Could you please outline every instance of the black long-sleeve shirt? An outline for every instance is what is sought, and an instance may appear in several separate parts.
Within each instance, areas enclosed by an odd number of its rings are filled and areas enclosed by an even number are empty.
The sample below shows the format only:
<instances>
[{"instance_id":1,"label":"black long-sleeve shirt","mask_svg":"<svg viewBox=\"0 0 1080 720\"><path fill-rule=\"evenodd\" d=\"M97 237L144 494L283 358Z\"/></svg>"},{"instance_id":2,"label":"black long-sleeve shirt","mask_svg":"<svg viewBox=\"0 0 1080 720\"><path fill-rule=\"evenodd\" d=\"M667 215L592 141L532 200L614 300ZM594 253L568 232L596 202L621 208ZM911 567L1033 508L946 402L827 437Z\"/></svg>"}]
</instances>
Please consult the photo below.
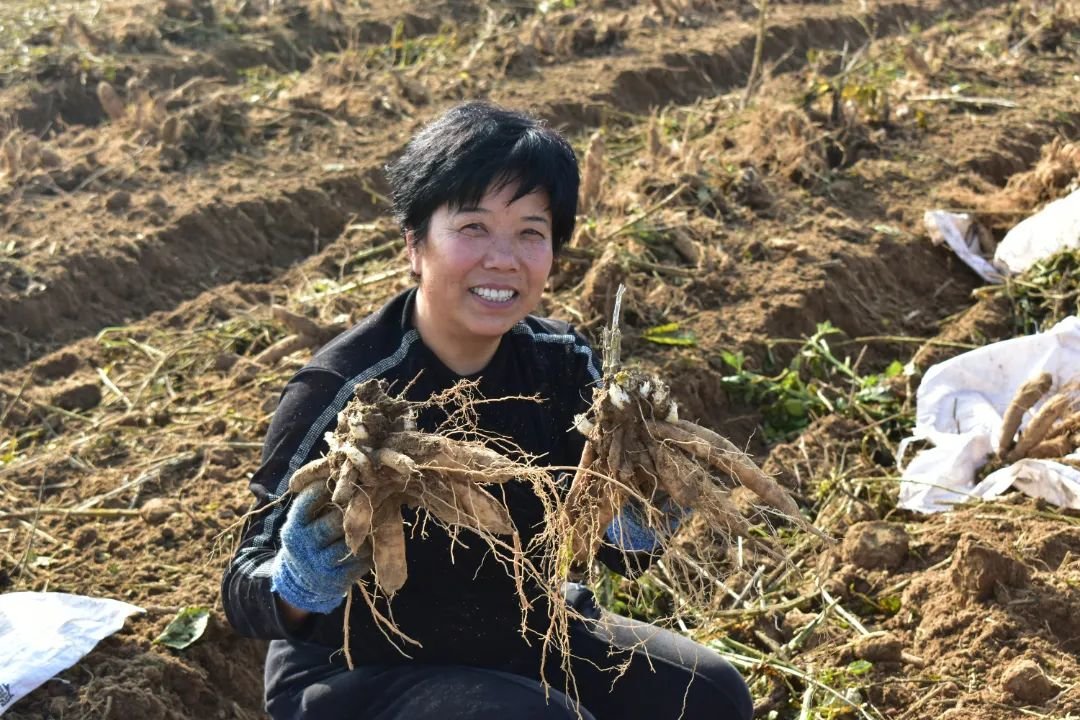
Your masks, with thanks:
<instances>
[{"instance_id":1,"label":"black long-sleeve shirt","mask_svg":"<svg viewBox=\"0 0 1080 720\"><path fill-rule=\"evenodd\" d=\"M326 452L324 433L335 426L337 414L352 397L354 387L372 377L390 380L393 392L407 388L407 399L421 402L461 380L425 346L412 322L416 289L399 294L383 308L324 347L285 387L265 441L262 462L251 483L259 510L248 523L239 548L223 579L224 606L230 622L242 635L271 639L279 638L342 648L344 603L330 614L313 616L300 631L287 630L271 592L270 570L289 503L274 503L285 494L291 473ZM419 522L407 534L408 581L381 610L422 647L395 642L419 662L505 667L509 659L530 653L521 636L521 610L513 578L477 535L461 530L455 543L437 524ZM572 429L574 414L585 411L600 377L599 364L586 341L566 323L529 316L505 334L488 366L475 375L480 395L487 399L537 396L541 402L519 399L477 404L479 429L509 437L523 450L551 467L577 465L585 439ZM364 602L354 602L350 619L350 649L355 663L387 664L407 661L376 622ZM514 481L499 486L524 545L539 531L543 518L542 505L527 484ZM529 626L541 632L546 626L547 607L539 602L529 618ZM420 414L418 428L432 433L443 418L434 410ZM609 547L600 559L622 573L621 554ZM406 523L417 520L414 512L406 512Z\"/></svg>"}]
</instances>

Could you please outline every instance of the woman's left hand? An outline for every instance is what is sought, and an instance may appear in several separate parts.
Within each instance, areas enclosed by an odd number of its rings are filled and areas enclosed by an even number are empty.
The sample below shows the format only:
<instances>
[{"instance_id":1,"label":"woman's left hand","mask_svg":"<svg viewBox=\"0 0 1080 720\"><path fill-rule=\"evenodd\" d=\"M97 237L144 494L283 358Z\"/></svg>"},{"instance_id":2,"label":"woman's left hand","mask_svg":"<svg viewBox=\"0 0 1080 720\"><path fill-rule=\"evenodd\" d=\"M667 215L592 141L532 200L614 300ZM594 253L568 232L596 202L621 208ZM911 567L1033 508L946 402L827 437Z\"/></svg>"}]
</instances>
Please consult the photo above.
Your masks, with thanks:
<instances>
[{"instance_id":1,"label":"woman's left hand","mask_svg":"<svg viewBox=\"0 0 1080 720\"><path fill-rule=\"evenodd\" d=\"M654 498L651 507L644 507L639 500L633 499L626 502L606 529L606 538L622 550L630 552L654 552L662 545L663 541L675 532L683 520L691 514L692 510L679 506L670 496L657 494Z\"/></svg>"}]
</instances>

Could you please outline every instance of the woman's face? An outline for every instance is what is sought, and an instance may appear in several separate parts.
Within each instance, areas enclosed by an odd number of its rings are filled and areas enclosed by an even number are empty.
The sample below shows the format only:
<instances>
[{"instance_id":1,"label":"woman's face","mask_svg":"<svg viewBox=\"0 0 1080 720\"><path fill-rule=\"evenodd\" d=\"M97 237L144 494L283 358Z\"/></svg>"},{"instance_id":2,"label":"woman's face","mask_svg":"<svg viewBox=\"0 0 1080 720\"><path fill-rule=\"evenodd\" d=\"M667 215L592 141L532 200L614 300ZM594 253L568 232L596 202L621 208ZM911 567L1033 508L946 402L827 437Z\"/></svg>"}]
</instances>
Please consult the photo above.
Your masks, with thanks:
<instances>
[{"instance_id":1,"label":"woman's face","mask_svg":"<svg viewBox=\"0 0 1080 720\"><path fill-rule=\"evenodd\" d=\"M438 346L454 343L467 347L494 343L516 323L537 307L553 262L551 216L547 192L540 189L511 202L518 185L513 183L495 191L489 190L475 207L452 208L443 204L431 216L426 237L418 244L410 236L409 253L412 270L418 275L421 296L417 309L420 332L438 353Z\"/></svg>"}]
</instances>

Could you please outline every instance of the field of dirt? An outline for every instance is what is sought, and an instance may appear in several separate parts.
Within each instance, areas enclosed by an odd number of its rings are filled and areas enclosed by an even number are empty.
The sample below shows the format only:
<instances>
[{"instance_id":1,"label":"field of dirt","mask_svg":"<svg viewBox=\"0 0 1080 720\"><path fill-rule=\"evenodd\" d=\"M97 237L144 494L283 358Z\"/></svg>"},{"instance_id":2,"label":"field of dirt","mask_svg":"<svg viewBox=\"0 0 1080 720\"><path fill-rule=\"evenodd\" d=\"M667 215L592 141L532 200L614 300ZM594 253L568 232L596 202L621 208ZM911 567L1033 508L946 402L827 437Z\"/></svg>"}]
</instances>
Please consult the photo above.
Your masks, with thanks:
<instances>
[{"instance_id":1,"label":"field of dirt","mask_svg":"<svg viewBox=\"0 0 1080 720\"><path fill-rule=\"evenodd\" d=\"M217 586L251 499L247 486L280 388L315 347L271 359L261 353L291 333L270 311L276 304L326 325L355 323L410 283L398 230L389 218L382 168L418 127L461 99L482 98L533 111L569 134L581 158L601 129L603 180L583 208L575 240L559 260L541 312L565 318L597 340L619 281L627 284L623 359L668 377L684 414L744 445L795 493L808 518L843 542L823 550L793 537L787 564L757 572L734 565L726 586L740 590L687 617L688 631L743 658L760 718L939 718L953 720L1080 717L1080 516L1019 496L927 518L896 509L896 444L910 426L919 371L946 357L1080 311L1076 292L1035 312L1014 293L981 291L979 277L925 237L922 214L933 207L973 211L998 240L1014 223L1077 185L1080 156L1080 11L1050 0L771 0L764 18L749 0L595 0L391 2L384 0L118 0L111 2L4 0L0 19L0 591L53 590L123 599L147 609L78 663L12 707L9 718L261 718L263 644L237 637L225 623ZM207 634L183 652L151 643L181 607L211 608ZM834 359L876 392L878 405L837 402L847 378L814 363ZM664 582L615 591L633 611ZM798 386L777 403L777 376L787 367Z\"/></svg>"}]
</instances>

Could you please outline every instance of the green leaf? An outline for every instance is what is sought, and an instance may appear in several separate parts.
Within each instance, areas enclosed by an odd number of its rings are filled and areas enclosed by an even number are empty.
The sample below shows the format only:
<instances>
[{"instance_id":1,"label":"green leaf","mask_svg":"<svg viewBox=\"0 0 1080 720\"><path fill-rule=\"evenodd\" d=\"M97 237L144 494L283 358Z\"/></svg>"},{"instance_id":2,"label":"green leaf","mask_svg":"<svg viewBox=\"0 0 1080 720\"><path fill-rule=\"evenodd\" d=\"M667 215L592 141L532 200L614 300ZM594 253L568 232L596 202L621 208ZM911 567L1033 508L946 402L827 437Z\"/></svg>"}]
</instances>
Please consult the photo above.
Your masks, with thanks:
<instances>
[{"instance_id":1,"label":"green leaf","mask_svg":"<svg viewBox=\"0 0 1080 720\"><path fill-rule=\"evenodd\" d=\"M896 614L901 609L902 603L900 596L894 595L893 595L880 598L878 603L882 610L891 614Z\"/></svg>"},{"instance_id":2,"label":"green leaf","mask_svg":"<svg viewBox=\"0 0 1080 720\"><path fill-rule=\"evenodd\" d=\"M696 339L692 336L647 336L643 339L656 344L675 346L696 346Z\"/></svg>"},{"instance_id":3,"label":"green leaf","mask_svg":"<svg viewBox=\"0 0 1080 720\"><path fill-rule=\"evenodd\" d=\"M807 413L806 405L803 401L796 399L788 399L784 401L783 406L784 410L789 416L797 418L804 417Z\"/></svg>"},{"instance_id":4,"label":"green leaf","mask_svg":"<svg viewBox=\"0 0 1080 720\"><path fill-rule=\"evenodd\" d=\"M696 339L692 332L681 330L679 323L673 322L646 329L643 334L644 339L650 342L663 345L680 346L692 346L696 345Z\"/></svg>"},{"instance_id":5,"label":"green leaf","mask_svg":"<svg viewBox=\"0 0 1080 720\"><path fill-rule=\"evenodd\" d=\"M745 362L745 358L742 352L734 353L723 349L720 353L721 358L724 362L726 364L738 372L742 371Z\"/></svg>"},{"instance_id":6,"label":"green leaf","mask_svg":"<svg viewBox=\"0 0 1080 720\"><path fill-rule=\"evenodd\" d=\"M644 331L644 336L651 337L673 333L678 331L680 326L678 322L672 322L649 328Z\"/></svg>"},{"instance_id":7,"label":"green leaf","mask_svg":"<svg viewBox=\"0 0 1080 720\"><path fill-rule=\"evenodd\" d=\"M208 624L210 612L206 607L198 606L189 606L180 610L174 618L160 635L153 642L178 650L182 650L190 646L202 636Z\"/></svg>"},{"instance_id":8,"label":"green leaf","mask_svg":"<svg viewBox=\"0 0 1080 720\"><path fill-rule=\"evenodd\" d=\"M856 676L866 674L871 670L873 666L871 662L866 660L857 660L847 665L847 672L852 675Z\"/></svg>"},{"instance_id":9,"label":"green leaf","mask_svg":"<svg viewBox=\"0 0 1080 720\"><path fill-rule=\"evenodd\" d=\"M904 364L898 360L894 360L884 371L884 378L890 378L898 376L903 373L905 368Z\"/></svg>"},{"instance_id":10,"label":"green leaf","mask_svg":"<svg viewBox=\"0 0 1080 720\"><path fill-rule=\"evenodd\" d=\"M11 462L18 456L19 444L17 438L13 438L0 444L0 465L6 464Z\"/></svg>"}]
</instances>

